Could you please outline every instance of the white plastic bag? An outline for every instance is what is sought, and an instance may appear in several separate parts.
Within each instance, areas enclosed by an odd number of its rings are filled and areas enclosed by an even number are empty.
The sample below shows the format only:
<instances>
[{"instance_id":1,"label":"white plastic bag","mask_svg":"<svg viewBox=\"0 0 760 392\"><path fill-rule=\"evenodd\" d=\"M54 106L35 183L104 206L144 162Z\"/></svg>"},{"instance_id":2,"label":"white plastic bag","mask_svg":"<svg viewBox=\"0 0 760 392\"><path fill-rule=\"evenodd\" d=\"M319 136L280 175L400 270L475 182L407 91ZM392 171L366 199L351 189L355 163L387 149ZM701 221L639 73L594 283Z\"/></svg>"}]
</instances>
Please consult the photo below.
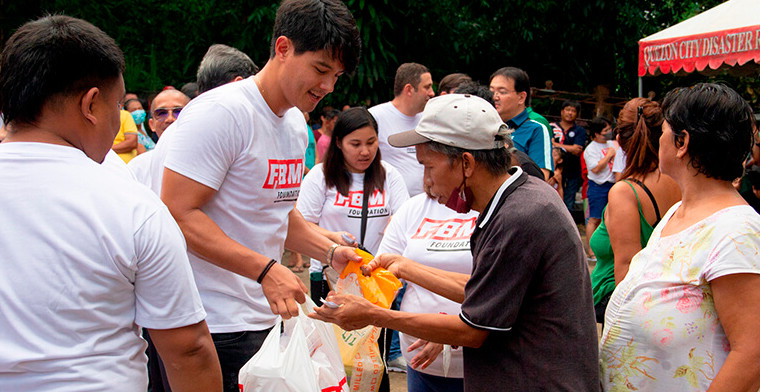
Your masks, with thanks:
<instances>
[{"instance_id":1,"label":"white plastic bag","mask_svg":"<svg viewBox=\"0 0 760 392\"><path fill-rule=\"evenodd\" d=\"M298 316L285 321L278 321L269 334L260 349L239 371L239 384L242 392L268 392L272 391L293 392L349 392L338 344L331 325L320 321L308 318L301 308ZM316 305L307 296L306 308L310 309ZM280 333L282 323L284 331Z\"/></svg>"}]
</instances>

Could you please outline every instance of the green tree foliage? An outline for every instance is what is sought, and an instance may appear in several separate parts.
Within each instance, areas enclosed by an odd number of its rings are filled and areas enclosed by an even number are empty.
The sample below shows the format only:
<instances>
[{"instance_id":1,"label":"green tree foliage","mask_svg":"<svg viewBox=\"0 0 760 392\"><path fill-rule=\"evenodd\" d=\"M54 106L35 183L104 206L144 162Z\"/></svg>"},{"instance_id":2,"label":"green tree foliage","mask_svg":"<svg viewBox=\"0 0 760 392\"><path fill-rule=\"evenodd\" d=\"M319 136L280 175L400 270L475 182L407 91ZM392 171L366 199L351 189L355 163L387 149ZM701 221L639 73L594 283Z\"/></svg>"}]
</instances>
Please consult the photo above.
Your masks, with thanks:
<instances>
[{"instance_id":1,"label":"green tree foliage","mask_svg":"<svg viewBox=\"0 0 760 392\"><path fill-rule=\"evenodd\" d=\"M555 89L591 93L596 86L604 85L616 96L636 95L638 40L719 4L722 0L648 0L623 2L608 0L520 0L502 1L472 0L421 0L404 2L387 0L345 0L357 20L363 43L362 59L355 74L340 79L333 94L327 96L323 104L339 107L346 103L375 104L392 98L392 87L395 70L400 63L412 61L424 64L431 69L435 82L450 72L465 72L484 83L498 67L511 65L525 69L530 74L533 86L543 87L546 80L553 80ZM22 1L0 0L7 12L1 16L0 35L4 42L19 24L47 13L63 13L89 20L114 37L124 51L127 61L125 80L129 90L147 93L169 85L179 86L195 79L195 70L210 44L223 43L244 51L261 67L268 59L272 25L279 1L208 0L148 1L98 0L34 0ZM661 91L686 79L646 78L647 89ZM742 89L757 79L751 78L737 86Z\"/></svg>"}]
</instances>

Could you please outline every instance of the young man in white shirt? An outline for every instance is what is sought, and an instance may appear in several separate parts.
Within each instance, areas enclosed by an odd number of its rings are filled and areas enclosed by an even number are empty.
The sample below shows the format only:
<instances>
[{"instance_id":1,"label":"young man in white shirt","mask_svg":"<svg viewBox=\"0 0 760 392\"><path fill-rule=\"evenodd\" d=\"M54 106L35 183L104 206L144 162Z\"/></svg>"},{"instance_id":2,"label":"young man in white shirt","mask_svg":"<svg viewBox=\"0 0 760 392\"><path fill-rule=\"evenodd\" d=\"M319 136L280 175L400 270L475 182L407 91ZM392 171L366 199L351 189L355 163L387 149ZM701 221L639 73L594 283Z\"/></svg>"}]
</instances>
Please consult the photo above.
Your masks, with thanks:
<instances>
[{"instance_id":1,"label":"young man in white shirt","mask_svg":"<svg viewBox=\"0 0 760 392\"><path fill-rule=\"evenodd\" d=\"M140 326L148 329L167 365L168 377L175 391L220 391L222 379L219 364L205 320L205 313L189 267L181 232L160 200L147 189L101 165L119 128L124 92L122 52L111 38L88 22L56 14L22 25L8 41L0 58L0 106L9 135L0 148L0 187L8 191L0 192L0 233L0 303L4 304L0 324L0 390L97 391L116 389L126 391L145 391L148 383L144 340L140 336Z\"/></svg>"},{"instance_id":2,"label":"young man in white shirt","mask_svg":"<svg viewBox=\"0 0 760 392\"><path fill-rule=\"evenodd\" d=\"M238 391L238 371L259 348L279 315L285 318L296 316L305 298L306 287L298 277L278 262L284 247L322 261L360 259L349 247L337 247L338 238L329 239L315 232L294 208L303 174L308 132L302 112L311 112L321 99L332 91L339 76L356 68L360 50L360 40L355 21L346 6L338 0L285 0L277 11L269 60L259 73L239 82L227 84L201 94L185 107L179 119L167 129L157 147L153 160L163 166L161 197L181 227L188 244L190 259L220 360L226 391Z\"/></svg>"}]
</instances>

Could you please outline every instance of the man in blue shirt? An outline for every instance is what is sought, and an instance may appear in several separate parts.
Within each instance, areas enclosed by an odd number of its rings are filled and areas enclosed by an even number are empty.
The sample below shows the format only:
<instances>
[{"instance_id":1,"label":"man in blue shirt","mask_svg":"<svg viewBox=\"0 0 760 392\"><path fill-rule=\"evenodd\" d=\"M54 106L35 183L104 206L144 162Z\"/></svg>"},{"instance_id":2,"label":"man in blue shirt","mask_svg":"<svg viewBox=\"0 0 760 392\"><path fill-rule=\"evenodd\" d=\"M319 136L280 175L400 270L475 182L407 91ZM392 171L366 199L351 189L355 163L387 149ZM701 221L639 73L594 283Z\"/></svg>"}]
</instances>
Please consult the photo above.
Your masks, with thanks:
<instances>
[{"instance_id":1,"label":"man in blue shirt","mask_svg":"<svg viewBox=\"0 0 760 392\"><path fill-rule=\"evenodd\" d=\"M498 70L491 76L490 89L494 94L493 98L494 104L502 120L514 131L511 136L516 148L525 153L542 169L545 179L549 177L553 170L552 147L552 139L546 126L537 121L530 119L526 104L529 100L530 90L530 84L528 74L523 70L512 67L505 67Z\"/></svg>"}]
</instances>

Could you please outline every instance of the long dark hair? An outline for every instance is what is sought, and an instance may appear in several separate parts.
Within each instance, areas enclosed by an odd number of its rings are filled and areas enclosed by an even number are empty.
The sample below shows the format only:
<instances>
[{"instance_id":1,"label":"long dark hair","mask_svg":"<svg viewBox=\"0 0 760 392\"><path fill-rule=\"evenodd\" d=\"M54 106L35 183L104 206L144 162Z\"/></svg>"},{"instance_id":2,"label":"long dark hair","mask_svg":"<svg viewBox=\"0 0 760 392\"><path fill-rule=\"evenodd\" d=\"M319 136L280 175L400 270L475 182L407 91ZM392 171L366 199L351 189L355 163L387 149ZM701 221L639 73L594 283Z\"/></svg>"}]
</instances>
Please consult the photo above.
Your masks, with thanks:
<instances>
[{"instance_id":1,"label":"long dark hair","mask_svg":"<svg viewBox=\"0 0 760 392\"><path fill-rule=\"evenodd\" d=\"M335 187L340 194L347 197L352 182L352 178L345 165L345 159L342 151L338 146L342 139L358 129L369 126L377 133L378 126L376 120L365 107L354 107L341 112L338 116L331 138L330 144L324 158L323 170L327 187ZM381 163L381 154L378 148L376 156L364 173L364 194L368 196L376 190L383 192L385 176L385 171Z\"/></svg>"}]
</instances>

